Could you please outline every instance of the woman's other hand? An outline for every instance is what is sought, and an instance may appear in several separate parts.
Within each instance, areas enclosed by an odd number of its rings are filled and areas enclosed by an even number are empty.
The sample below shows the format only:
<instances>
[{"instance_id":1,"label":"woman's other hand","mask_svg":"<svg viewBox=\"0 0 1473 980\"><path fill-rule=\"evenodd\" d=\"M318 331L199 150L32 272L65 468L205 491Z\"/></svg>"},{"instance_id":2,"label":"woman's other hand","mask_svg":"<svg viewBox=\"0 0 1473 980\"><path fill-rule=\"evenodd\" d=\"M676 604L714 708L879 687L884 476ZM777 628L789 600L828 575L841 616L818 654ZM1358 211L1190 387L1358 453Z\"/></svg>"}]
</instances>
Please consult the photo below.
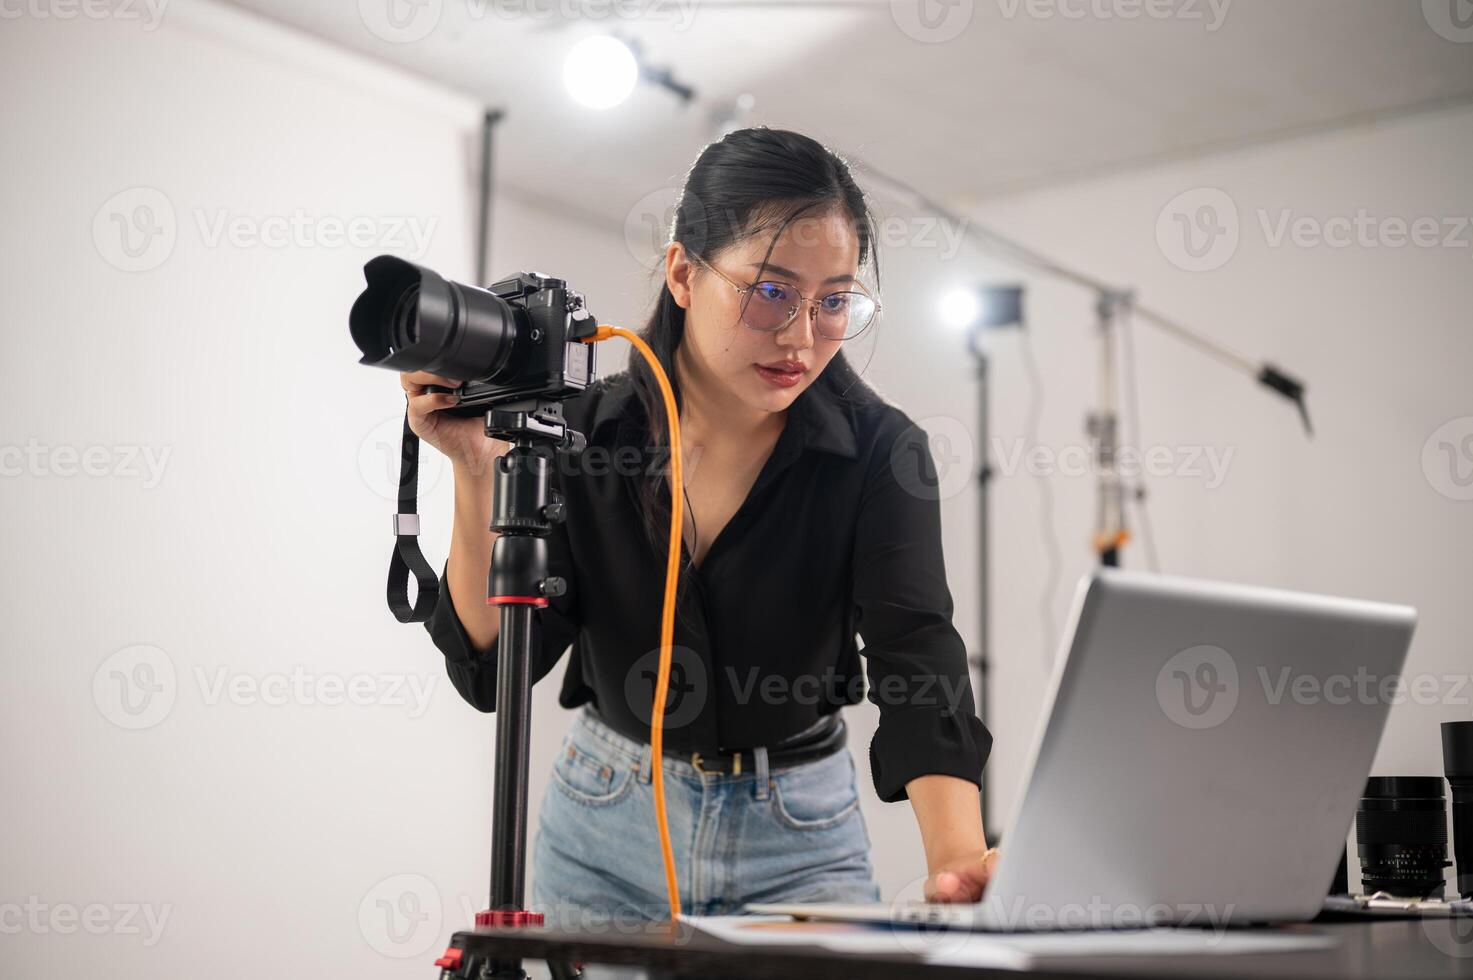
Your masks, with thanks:
<instances>
[{"instance_id":1,"label":"woman's other hand","mask_svg":"<svg viewBox=\"0 0 1473 980\"><path fill-rule=\"evenodd\" d=\"M997 848L990 848L984 851L966 855L947 861L929 875L924 890L926 900L932 902L976 902L980 900L990 879L999 853Z\"/></svg>"}]
</instances>

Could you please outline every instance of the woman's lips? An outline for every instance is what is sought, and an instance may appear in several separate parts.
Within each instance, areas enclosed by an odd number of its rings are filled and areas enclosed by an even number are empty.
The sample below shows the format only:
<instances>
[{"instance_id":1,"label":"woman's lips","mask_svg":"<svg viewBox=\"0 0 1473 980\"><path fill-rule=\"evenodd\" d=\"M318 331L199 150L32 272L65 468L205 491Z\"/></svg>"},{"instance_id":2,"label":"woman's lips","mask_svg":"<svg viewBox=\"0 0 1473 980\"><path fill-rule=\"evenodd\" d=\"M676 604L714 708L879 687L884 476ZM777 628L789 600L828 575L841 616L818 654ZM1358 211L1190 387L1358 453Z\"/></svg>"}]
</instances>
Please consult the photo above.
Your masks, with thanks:
<instances>
[{"instance_id":1,"label":"woman's lips","mask_svg":"<svg viewBox=\"0 0 1473 980\"><path fill-rule=\"evenodd\" d=\"M777 387L790 388L801 382L805 372L800 370L772 367L761 365L754 365L756 372L767 382Z\"/></svg>"}]
</instances>

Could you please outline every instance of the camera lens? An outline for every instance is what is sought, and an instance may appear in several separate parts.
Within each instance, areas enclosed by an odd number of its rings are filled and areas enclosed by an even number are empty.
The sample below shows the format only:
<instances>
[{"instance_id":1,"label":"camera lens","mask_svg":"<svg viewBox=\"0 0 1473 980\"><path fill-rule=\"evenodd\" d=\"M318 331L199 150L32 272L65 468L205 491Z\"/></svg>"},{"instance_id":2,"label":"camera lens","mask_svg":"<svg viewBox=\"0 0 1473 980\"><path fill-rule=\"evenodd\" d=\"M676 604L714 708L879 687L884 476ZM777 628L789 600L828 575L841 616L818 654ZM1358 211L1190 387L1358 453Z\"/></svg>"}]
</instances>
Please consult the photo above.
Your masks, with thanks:
<instances>
[{"instance_id":1,"label":"camera lens","mask_svg":"<svg viewBox=\"0 0 1473 980\"><path fill-rule=\"evenodd\" d=\"M490 291L444 279L433 271L391 256L380 256L367 263L364 270L367 286L355 302L350 315L350 331L363 355L359 363L402 371L427 371L458 380L495 382L503 374L514 375L519 361L518 352L527 346L519 328L518 311Z\"/></svg>"},{"instance_id":2,"label":"camera lens","mask_svg":"<svg viewBox=\"0 0 1473 980\"><path fill-rule=\"evenodd\" d=\"M1473 721L1443 722L1441 728L1446 778L1452 789L1452 819L1456 862L1456 890L1462 898L1473 898Z\"/></svg>"},{"instance_id":3,"label":"camera lens","mask_svg":"<svg viewBox=\"0 0 1473 980\"><path fill-rule=\"evenodd\" d=\"M419 341L419 286L415 284L406 289L397 301L391 316L391 329L392 347L397 350L402 350Z\"/></svg>"},{"instance_id":4,"label":"camera lens","mask_svg":"<svg viewBox=\"0 0 1473 980\"><path fill-rule=\"evenodd\" d=\"M1446 808L1443 780L1439 777L1370 777L1356 815L1357 848L1362 870L1363 890L1369 895L1379 891L1405 898L1441 898L1444 890L1444 868L1448 866Z\"/></svg>"}]
</instances>

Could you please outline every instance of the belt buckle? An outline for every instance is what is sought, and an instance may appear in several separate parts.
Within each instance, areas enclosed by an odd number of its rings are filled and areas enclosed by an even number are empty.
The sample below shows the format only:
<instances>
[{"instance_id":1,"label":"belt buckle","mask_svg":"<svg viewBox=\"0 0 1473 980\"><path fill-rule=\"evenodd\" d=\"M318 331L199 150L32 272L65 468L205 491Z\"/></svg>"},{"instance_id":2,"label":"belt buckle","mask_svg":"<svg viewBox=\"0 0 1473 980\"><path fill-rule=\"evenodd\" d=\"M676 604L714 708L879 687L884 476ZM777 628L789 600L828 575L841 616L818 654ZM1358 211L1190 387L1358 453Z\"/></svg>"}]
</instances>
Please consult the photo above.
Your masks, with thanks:
<instances>
[{"instance_id":1,"label":"belt buckle","mask_svg":"<svg viewBox=\"0 0 1473 980\"><path fill-rule=\"evenodd\" d=\"M702 766L702 755L698 752L693 752L691 756L691 764L701 775L720 775L725 774L725 769L718 769L708 770ZM734 753L733 766L730 772L734 775L740 774L742 770L742 764L741 751Z\"/></svg>"}]
</instances>

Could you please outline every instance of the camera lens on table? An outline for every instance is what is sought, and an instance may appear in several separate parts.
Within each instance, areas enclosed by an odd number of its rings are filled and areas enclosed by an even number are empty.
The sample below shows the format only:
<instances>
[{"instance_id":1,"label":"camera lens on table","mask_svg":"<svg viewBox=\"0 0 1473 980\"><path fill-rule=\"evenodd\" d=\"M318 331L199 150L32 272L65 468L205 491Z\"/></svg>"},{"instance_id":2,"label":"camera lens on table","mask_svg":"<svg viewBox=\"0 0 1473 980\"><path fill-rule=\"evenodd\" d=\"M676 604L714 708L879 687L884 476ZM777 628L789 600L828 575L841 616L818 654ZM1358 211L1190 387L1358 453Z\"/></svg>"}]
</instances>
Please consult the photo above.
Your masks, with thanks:
<instances>
[{"instance_id":1,"label":"camera lens on table","mask_svg":"<svg viewBox=\"0 0 1473 980\"><path fill-rule=\"evenodd\" d=\"M1442 898L1445 886L1444 870L1448 865L1446 801L1443 778L1418 776L1382 776L1369 778L1356 817L1357 849L1361 864L1364 893L1382 892L1403 898Z\"/></svg>"}]
</instances>

